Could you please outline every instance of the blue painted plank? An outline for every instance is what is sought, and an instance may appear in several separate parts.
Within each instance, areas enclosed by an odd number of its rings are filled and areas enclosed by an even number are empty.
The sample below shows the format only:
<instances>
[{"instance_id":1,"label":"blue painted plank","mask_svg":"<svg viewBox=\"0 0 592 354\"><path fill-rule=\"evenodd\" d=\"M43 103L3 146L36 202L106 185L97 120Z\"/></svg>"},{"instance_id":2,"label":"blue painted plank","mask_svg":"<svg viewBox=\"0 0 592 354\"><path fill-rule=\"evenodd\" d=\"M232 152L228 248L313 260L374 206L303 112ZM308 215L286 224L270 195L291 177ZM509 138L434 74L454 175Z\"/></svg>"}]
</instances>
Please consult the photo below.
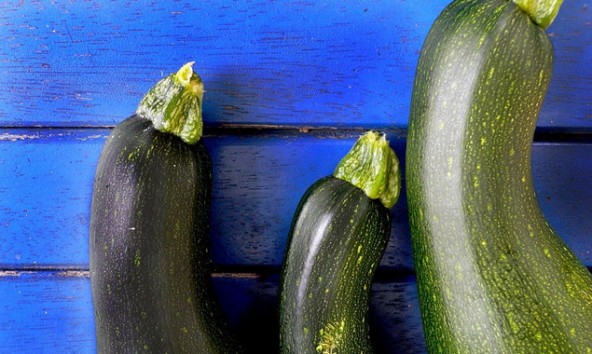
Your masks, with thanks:
<instances>
[{"instance_id":1,"label":"blue painted plank","mask_svg":"<svg viewBox=\"0 0 592 354\"><path fill-rule=\"evenodd\" d=\"M213 125L242 123L339 126L406 127L414 72L421 45L434 19L449 1L388 1L360 2L351 0L299 1L246 1L104 2L94 0L81 2L61 1L50 2L14 1L0 4L0 95L0 124L7 126L110 126L116 124L133 112L144 92L163 76L175 70L185 61L196 60L196 69L202 74L207 90L204 114L206 122ZM539 125L551 128L573 127L592 128L592 108L590 104L592 47L590 14L587 0L565 1L557 20L549 30L557 54L555 72Z\"/></svg>"},{"instance_id":2,"label":"blue painted plank","mask_svg":"<svg viewBox=\"0 0 592 354\"><path fill-rule=\"evenodd\" d=\"M88 224L93 171L106 136L106 131L64 131L13 130L0 132L0 264L5 267L20 264L32 267L63 263L79 268L87 263L88 255ZM66 261L59 261L60 257Z\"/></svg>"},{"instance_id":3,"label":"blue painted plank","mask_svg":"<svg viewBox=\"0 0 592 354\"><path fill-rule=\"evenodd\" d=\"M3 353L92 353L96 352L92 303L88 273L43 271L37 272L0 273L0 348ZM277 353L278 339L277 298L278 275L244 274L215 274L213 280L222 308L238 338L248 353L258 354ZM425 353L425 348L419 313L415 281L411 278L403 281L379 281L374 284L371 300L370 319L371 330L375 340L377 353Z\"/></svg>"},{"instance_id":4,"label":"blue painted plank","mask_svg":"<svg viewBox=\"0 0 592 354\"><path fill-rule=\"evenodd\" d=\"M4 353L95 353L93 314L91 304L89 279L78 276L71 276L64 273L41 274L37 273L8 273L2 272L0 278L0 351Z\"/></svg>"},{"instance_id":5,"label":"blue painted plank","mask_svg":"<svg viewBox=\"0 0 592 354\"><path fill-rule=\"evenodd\" d=\"M547 30L554 48L555 57L551 82L549 90L544 102L538 126L550 128L562 128L575 127L589 131L592 126L592 67L590 63L592 59L592 15L590 7L590 1L565 1L562 5L560 12L554 23Z\"/></svg>"},{"instance_id":6,"label":"blue painted plank","mask_svg":"<svg viewBox=\"0 0 592 354\"><path fill-rule=\"evenodd\" d=\"M377 353L415 353L420 354L426 352L425 341L422 325L415 279L408 278L403 281L377 281L373 283L370 312L370 327L371 335Z\"/></svg>"},{"instance_id":7,"label":"blue painted plank","mask_svg":"<svg viewBox=\"0 0 592 354\"><path fill-rule=\"evenodd\" d=\"M592 243L592 195L592 166L590 158L592 154L592 144L584 145L586 151L582 150L583 145L575 144L542 144L536 148L533 158L535 185L539 202L544 213L551 225L561 236L572 250L588 267L592 267L592 247L587 243Z\"/></svg>"},{"instance_id":8,"label":"blue painted plank","mask_svg":"<svg viewBox=\"0 0 592 354\"><path fill-rule=\"evenodd\" d=\"M0 131L0 268L63 267L86 268L89 213L94 171L100 151L109 130L78 130L13 129ZM208 136L204 139L213 159L214 183L212 221L212 256L218 266L280 266L293 212L304 191L317 179L331 173L334 167L355 141L355 136L317 136L310 134L284 135L263 134L244 136L228 135ZM540 143L534 145L533 169L536 187L542 207L550 222L587 266L592 266L592 239L592 220L592 165L588 162L592 152L592 144ZM393 211L392 236L382 263L383 267L412 269L412 261L404 193ZM391 136L391 144L404 163L404 136Z\"/></svg>"}]
</instances>

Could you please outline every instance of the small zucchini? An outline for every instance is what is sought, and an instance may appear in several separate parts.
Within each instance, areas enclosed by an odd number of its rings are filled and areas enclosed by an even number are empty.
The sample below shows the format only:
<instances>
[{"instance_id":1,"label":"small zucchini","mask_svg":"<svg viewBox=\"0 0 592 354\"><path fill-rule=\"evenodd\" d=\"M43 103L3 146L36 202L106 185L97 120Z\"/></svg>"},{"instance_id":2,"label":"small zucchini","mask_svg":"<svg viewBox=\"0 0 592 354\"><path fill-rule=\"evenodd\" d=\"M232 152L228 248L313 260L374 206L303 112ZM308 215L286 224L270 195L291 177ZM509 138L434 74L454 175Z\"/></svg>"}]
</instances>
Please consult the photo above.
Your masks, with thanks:
<instances>
[{"instance_id":1,"label":"small zucchini","mask_svg":"<svg viewBox=\"0 0 592 354\"><path fill-rule=\"evenodd\" d=\"M367 314L373 275L382 257L390 235L389 209L397 202L400 189L400 175L397 157L382 134L368 132L359 139L351 150L340 162L333 175L319 180L306 191L295 213L288 240L280 282L280 353L370 353L372 349L369 333Z\"/></svg>"},{"instance_id":2,"label":"small zucchini","mask_svg":"<svg viewBox=\"0 0 592 354\"><path fill-rule=\"evenodd\" d=\"M454 0L440 15L433 25L423 46L418 65L413 89L406 155L406 177L410 224L421 311L428 352L436 353L592 353L592 276L551 227L540 209L534 189L531 168L531 149L537 118L550 81L553 62L553 49L545 30L557 12L561 1Z\"/></svg>"},{"instance_id":3,"label":"small zucchini","mask_svg":"<svg viewBox=\"0 0 592 354\"><path fill-rule=\"evenodd\" d=\"M160 81L144 97L135 114L118 125L108 138L101 153L96 172L92 201L90 228L90 271L95 320L97 347L98 353L131 353L140 352L163 353L237 353L237 344L230 334L214 294L208 250L210 201L212 174L208 153L200 140L202 127L201 112L204 84L188 63L176 73Z\"/></svg>"}]
</instances>

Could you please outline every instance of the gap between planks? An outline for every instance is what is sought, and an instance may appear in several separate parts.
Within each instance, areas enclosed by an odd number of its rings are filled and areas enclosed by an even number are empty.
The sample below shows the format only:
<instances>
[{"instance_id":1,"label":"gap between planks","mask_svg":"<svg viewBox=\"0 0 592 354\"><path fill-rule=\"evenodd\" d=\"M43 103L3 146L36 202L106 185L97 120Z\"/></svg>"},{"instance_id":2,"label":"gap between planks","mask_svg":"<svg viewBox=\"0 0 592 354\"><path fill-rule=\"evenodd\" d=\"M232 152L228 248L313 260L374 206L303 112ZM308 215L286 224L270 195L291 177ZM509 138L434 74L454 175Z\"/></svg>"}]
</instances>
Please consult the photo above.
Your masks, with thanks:
<instances>
[{"instance_id":1,"label":"gap between planks","mask_svg":"<svg viewBox=\"0 0 592 354\"><path fill-rule=\"evenodd\" d=\"M86 270L0 270L0 278L16 278L27 275L30 276L61 277L72 278L90 278L90 271ZM212 274L212 278L233 278L252 279L261 278L264 274L254 273L228 273L214 272Z\"/></svg>"},{"instance_id":2,"label":"gap between planks","mask_svg":"<svg viewBox=\"0 0 592 354\"><path fill-rule=\"evenodd\" d=\"M5 279L25 277L31 277L63 279L85 279L90 278L90 274L89 270L77 269L37 269L33 270L21 269L6 269L0 271L0 280ZM266 270L260 271L250 270L244 271L214 271L211 275L212 279L236 279L259 280L279 279L279 271L272 271ZM411 269L399 269L379 268L374 277L373 283L409 283L415 282L416 278L414 271ZM588 267L588 271L592 272L592 267Z\"/></svg>"},{"instance_id":3,"label":"gap between planks","mask_svg":"<svg viewBox=\"0 0 592 354\"><path fill-rule=\"evenodd\" d=\"M0 279L13 278L18 278L24 276L32 277L65 278L90 278L90 273L89 269L77 268L66 269L54 268L10 268L0 269ZM216 269L211 273L212 278L235 279L260 279L279 278L280 269L276 267L254 267L250 266L244 267L234 267L224 267L221 269ZM415 278L414 270L410 269L384 267L377 270L375 277L375 282L407 282Z\"/></svg>"},{"instance_id":4,"label":"gap between planks","mask_svg":"<svg viewBox=\"0 0 592 354\"><path fill-rule=\"evenodd\" d=\"M407 127L361 126L327 126L293 125L251 124L224 124L204 125L204 137L245 136L288 137L309 136L321 138L331 138L340 139L355 138L370 130L379 131L385 133L390 137L405 138L407 134ZM41 137L54 135L61 136L68 136L64 131L110 131L114 126L6 126L0 126L0 141L11 141L40 139ZM534 143L592 143L592 128L568 127L550 128L537 128L534 135ZM102 138L107 137L108 133L91 136L85 138ZM38 133L23 133L26 131Z\"/></svg>"}]
</instances>

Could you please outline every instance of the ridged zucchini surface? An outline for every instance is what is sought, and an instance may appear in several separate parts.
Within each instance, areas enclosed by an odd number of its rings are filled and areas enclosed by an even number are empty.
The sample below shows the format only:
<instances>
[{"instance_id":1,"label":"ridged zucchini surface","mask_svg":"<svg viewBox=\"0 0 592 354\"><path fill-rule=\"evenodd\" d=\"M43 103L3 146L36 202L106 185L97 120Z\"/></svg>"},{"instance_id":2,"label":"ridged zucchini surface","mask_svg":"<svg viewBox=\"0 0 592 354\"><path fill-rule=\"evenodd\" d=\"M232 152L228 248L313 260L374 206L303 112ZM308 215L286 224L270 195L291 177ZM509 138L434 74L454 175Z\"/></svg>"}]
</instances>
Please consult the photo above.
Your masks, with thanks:
<instances>
[{"instance_id":1,"label":"ridged zucchini surface","mask_svg":"<svg viewBox=\"0 0 592 354\"><path fill-rule=\"evenodd\" d=\"M531 170L531 147L537 119L552 74L553 48L543 28L513 2L502 0L455 0L443 11L433 25L422 49L413 89L406 157L406 178L412 241L419 292L420 305L428 350L433 353L592 353L592 276L552 228L541 211L535 194Z\"/></svg>"}]
</instances>

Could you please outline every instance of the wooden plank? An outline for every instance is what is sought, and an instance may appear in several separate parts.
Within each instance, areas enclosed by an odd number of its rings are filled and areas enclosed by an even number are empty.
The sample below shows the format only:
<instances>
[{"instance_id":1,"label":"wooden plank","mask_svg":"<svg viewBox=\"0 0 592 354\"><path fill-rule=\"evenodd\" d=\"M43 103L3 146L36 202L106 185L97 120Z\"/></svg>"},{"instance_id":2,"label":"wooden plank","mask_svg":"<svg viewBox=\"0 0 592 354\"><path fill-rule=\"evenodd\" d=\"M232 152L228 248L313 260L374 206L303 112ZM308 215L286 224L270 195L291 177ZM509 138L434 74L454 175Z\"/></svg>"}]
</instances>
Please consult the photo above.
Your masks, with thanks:
<instances>
[{"instance_id":1,"label":"wooden plank","mask_svg":"<svg viewBox=\"0 0 592 354\"><path fill-rule=\"evenodd\" d=\"M45 266L64 263L76 268L86 266L88 255L88 226L93 175L100 151L108 131L69 131L11 130L0 132L0 263L4 268L19 264L29 267Z\"/></svg>"},{"instance_id":2,"label":"wooden plank","mask_svg":"<svg viewBox=\"0 0 592 354\"><path fill-rule=\"evenodd\" d=\"M406 127L414 70L422 43L433 21L449 0L359 2L351 0L333 1L268 1L136 2L103 2L94 0L81 2L59 1L50 2L16 1L0 3L0 99L0 121L3 126L112 126L133 112L144 92L164 75L175 70L185 61L196 60L196 69L202 74L207 89L204 114L207 123L213 125L242 123L341 126ZM566 1L556 21L548 30L556 50L555 72L539 125L552 128L573 127L592 128L592 109L590 105L592 44L588 0Z\"/></svg>"},{"instance_id":3,"label":"wooden plank","mask_svg":"<svg viewBox=\"0 0 592 354\"><path fill-rule=\"evenodd\" d=\"M90 282L88 278L76 276L70 276L64 273L37 273L1 272L0 277L0 348L7 353L88 353L95 352L92 304L90 296Z\"/></svg>"},{"instance_id":4,"label":"wooden plank","mask_svg":"<svg viewBox=\"0 0 592 354\"><path fill-rule=\"evenodd\" d=\"M539 123L540 127L557 128L575 127L588 129L592 127L592 107L591 103L592 68L589 64L592 60L592 36L590 36L592 25L589 1L566 1L562 6L556 20L547 30L553 44L555 56L553 71L550 87L543 106Z\"/></svg>"},{"instance_id":5,"label":"wooden plank","mask_svg":"<svg viewBox=\"0 0 592 354\"><path fill-rule=\"evenodd\" d=\"M39 272L0 272L0 347L4 353L92 353L96 352L93 314L88 273L43 271ZM231 326L248 353L277 353L278 339L277 298L278 275L246 274L216 274L213 279L220 302ZM375 283L371 300L370 325L376 344L377 353L424 353L425 349L417 301L415 281L411 278L400 281L384 280Z\"/></svg>"},{"instance_id":6,"label":"wooden plank","mask_svg":"<svg viewBox=\"0 0 592 354\"><path fill-rule=\"evenodd\" d=\"M590 268L592 264L592 248L591 244L592 234L592 222L589 217L592 213L592 166L589 161L592 154L592 144L583 145L575 144L542 144L535 150L533 158L535 185L539 202L544 213L550 223L580 259ZM583 147L587 152L579 149Z\"/></svg>"},{"instance_id":7,"label":"wooden plank","mask_svg":"<svg viewBox=\"0 0 592 354\"><path fill-rule=\"evenodd\" d=\"M400 281L378 281L373 283L370 313L370 330L377 353L425 353L426 350L417 293L415 278L407 278Z\"/></svg>"},{"instance_id":8,"label":"wooden plank","mask_svg":"<svg viewBox=\"0 0 592 354\"><path fill-rule=\"evenodd\" d=\"M94 171L100 150L110 130L30 129L0 130L0 268L86 268L89 213ZM213 159L215 188L213 193L212 232L212 253L215 263L220 267L261 266L279 267L294 210L305 190L317 179L331 173L334 167L355 141L355 136L345 135L284 134L278 135L261 133L245 136L232 134L208 136L204 139ZM542 207L550 222L587 266L592 266L592 239L590 235L592 222L592 167L589 163L592 147L591 143L537 143L534 147L533 167L536 187ZM382 263L383 267L412 269L412 261L404 193L393 211L392 236ZM397 154L404 160L405 136L394 135L389 138Z\"/></svg>"}]
</instances>

